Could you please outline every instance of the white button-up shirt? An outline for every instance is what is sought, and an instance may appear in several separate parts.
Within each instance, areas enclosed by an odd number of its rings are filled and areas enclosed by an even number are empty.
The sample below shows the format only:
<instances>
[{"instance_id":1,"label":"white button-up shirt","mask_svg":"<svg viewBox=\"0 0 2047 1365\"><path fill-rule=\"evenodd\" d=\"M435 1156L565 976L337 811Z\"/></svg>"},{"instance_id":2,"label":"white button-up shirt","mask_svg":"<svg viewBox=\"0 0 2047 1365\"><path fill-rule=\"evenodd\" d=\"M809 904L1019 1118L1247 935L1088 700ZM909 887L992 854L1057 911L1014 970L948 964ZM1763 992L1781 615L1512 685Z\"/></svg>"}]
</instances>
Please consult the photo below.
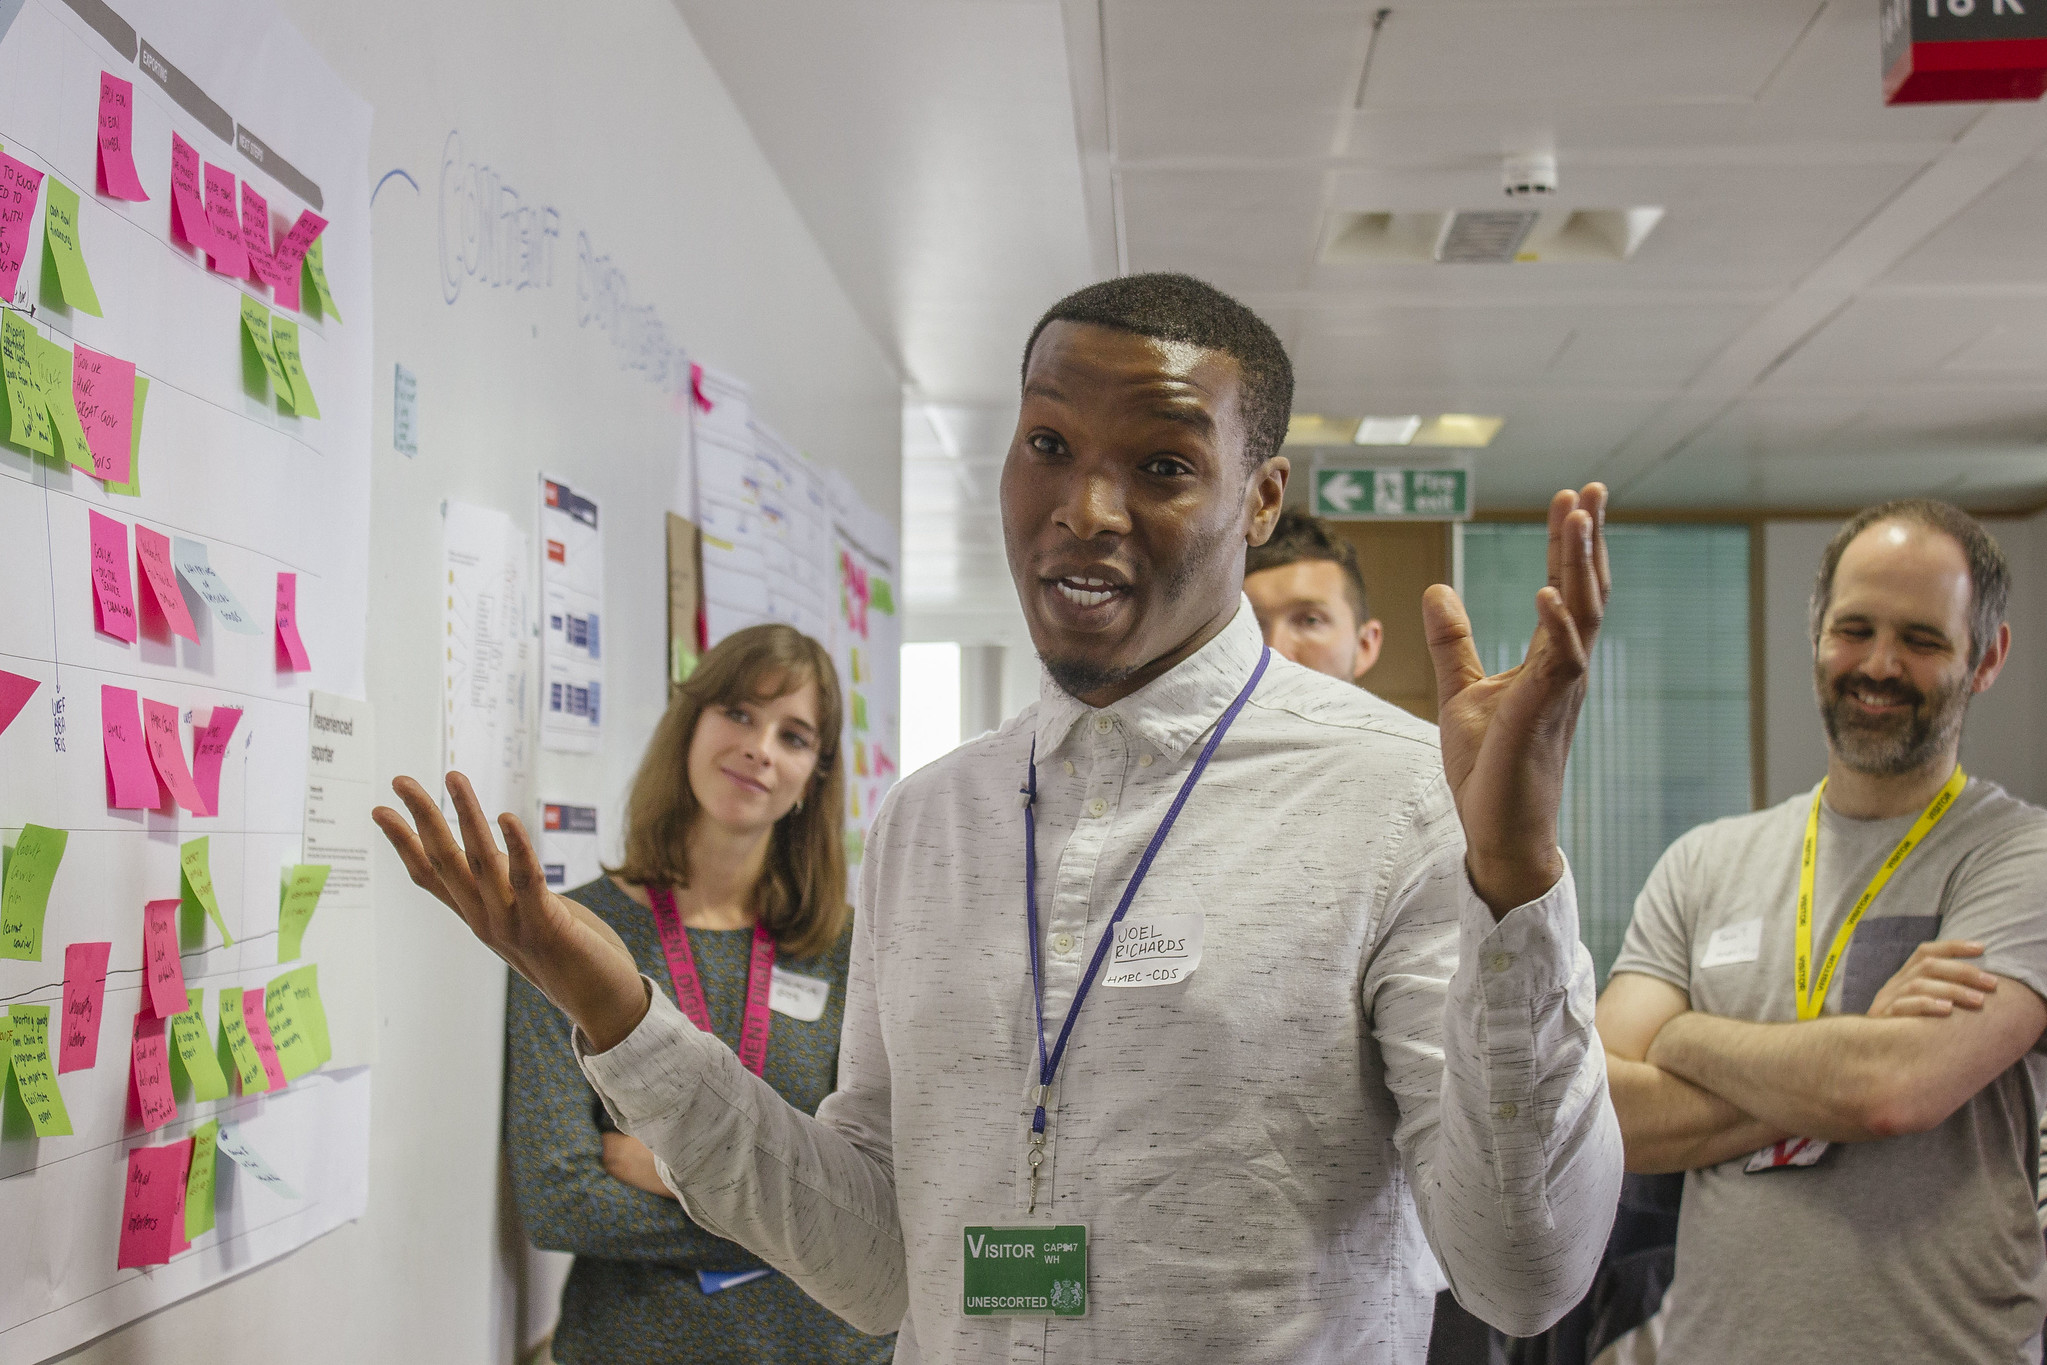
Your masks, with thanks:
<instances>
[{"instance_id":1,"label":"white button-up shirt","mask_svg":"<svg viewBox=\"0 0 2047 1365\"><path fill-rule=\"evenodd\" d=\"M1583 1295L1596 1268L1617 1198L1623 1155L1593 1024L1594 986L1569 879L1496 923L1463 872L1464 844L1431 727L1355 688L1275 658L1185 806L1128 915L1202 915L1201 962L1176 985L1090 989L1053 1087L1036 1214L1029 1218L1026 1162L1038 1052L1026 935L1020 790L1036 742L1038 891L1048 1046L1143 850L1263 645L1248 601L1221 634L1168 674L1099 712L1045 682L1036 707L902 781L879 812L862 873L837 1090L812 1119L789 1108L715 1039L696 1032L659 991L635 1033L583 1065L623 1127L649 1144L692 1216L783 1270L825 1305L872 1332L900 1326L898 1362L1421 1362L1430 1330L1435 1257L1465 1305L1514 1333L1537 1332ZM962 1227L1027 1221L1088 1226L1090 1305L1079 1319L964 1316Z\"/></svg>"}]
</instances>

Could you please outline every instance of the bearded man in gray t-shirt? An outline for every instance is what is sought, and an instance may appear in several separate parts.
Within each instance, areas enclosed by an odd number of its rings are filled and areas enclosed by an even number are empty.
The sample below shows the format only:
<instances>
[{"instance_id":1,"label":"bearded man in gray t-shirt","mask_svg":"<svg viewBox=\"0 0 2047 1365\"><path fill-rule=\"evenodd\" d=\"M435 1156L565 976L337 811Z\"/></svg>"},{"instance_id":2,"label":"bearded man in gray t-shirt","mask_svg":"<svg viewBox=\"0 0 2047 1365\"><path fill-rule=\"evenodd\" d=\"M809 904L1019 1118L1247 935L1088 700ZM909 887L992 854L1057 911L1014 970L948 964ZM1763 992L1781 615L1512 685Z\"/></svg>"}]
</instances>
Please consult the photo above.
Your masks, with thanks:
<instances>
[{"instance_id":1,"label":"bearded man in gray t-shirt","mask_svg":"<svg viewBox=\"0 0 2047 1365\"><path fill-rule=\"evenodd\" d=\"M1967 515L1943 503L1915 499L1866 510L1847 524L1825 552L1812 604L1816 687L1830 754L1821 787L1767 810L1698 827L1671 846L1649 877L1597 1015L1630 1171L1688 1171L1660 1365L1780 1360L1809 1365L1899 1360L2003 1364L2039 1360L2047 1271L2034 1205L2047 986L2047 813L1958 768L1959 737L1970 696L1990 687L2008 655L2008 569L1994 541Z\"/></svg>"}]
</instances>

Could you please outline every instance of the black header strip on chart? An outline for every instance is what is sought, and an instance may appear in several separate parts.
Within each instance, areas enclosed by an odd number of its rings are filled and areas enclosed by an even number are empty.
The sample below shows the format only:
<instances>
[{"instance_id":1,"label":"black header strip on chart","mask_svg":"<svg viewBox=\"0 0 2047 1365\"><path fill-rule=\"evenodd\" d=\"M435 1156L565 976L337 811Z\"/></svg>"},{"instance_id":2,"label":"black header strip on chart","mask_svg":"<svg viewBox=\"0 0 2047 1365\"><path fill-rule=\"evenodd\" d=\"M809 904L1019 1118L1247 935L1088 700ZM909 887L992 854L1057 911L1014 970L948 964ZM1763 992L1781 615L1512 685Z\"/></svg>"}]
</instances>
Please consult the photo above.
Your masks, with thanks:
<instances>
[{"instance_id":1,"label":"black header strip on chart","mask_svg":"<svg viewBox=\"0 0 2047 1365\"><path fill-rule=\"evenodd\" d=\"M65 4L99 34L106 42L130 61L136 60L138 38L135 29L101 0L64 0Z\"/></svg>"}]
</instances>

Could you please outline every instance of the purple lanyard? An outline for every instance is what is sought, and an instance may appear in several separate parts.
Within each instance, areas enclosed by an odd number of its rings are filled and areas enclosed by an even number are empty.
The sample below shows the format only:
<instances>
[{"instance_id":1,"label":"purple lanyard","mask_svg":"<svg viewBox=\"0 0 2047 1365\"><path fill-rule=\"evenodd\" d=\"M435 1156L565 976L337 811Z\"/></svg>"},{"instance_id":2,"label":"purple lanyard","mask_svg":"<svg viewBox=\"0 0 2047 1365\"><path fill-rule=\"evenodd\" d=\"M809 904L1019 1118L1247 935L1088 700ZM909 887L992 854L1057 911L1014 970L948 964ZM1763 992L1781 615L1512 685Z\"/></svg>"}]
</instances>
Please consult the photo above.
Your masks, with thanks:
<instances>
[{"instance_id":1,"label":"purple lanyard","mask_svg":"<svg viewBox=\"0 0 2047 1365\"><path fill-rule=\"evenodd\" d=\"M671 890L666 886L650 885L647 889L680 1009L700 1031L714 1035L707 999L693 959L692 951ZM763 1074L772 1024L769 1006L776 953L775 939L757 922L753 930L744 1014L738 1056L744 1066L755 1075Z\"/></svg>"},{"instance_id":2,"label":"purple lanyard","mask_svg":"<svg viewBox=\"0 0 2047 1365\"><path fill-rule=\"evenodd\" d=\"M1124 918L1162 846L1215 751L1256 688L1271 658L1271 650L1265 648L1245 685L1223 714L1149 843L1097 945L1053 1047L1047 1052L1043 1006L1037 905L1035 891L1035 738L1024 793L1027 923L1037 1025L1039 1076L1032 1127L1031 1171L1034 1208L1036 1175L1046 1128L1045 1094L1051 1085L1084 1001L1110 950L1116 927Z\"/></svg>"}]
</instances>

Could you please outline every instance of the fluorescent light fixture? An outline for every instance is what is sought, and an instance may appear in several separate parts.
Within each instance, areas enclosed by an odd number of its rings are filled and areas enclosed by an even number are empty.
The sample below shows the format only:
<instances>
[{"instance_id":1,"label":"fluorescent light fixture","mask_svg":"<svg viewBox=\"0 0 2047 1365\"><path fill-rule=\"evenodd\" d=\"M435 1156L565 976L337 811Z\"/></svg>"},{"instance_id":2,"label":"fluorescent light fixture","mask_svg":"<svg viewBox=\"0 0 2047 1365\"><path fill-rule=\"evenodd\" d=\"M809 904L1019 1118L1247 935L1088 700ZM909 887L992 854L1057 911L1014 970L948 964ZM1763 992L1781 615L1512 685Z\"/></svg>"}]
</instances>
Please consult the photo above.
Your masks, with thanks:
<instances>
[{"instance_id":1,"label":"fluorescent light fixture","mask_svg":"<svg viewBox=\"0 0 2047 1365\"><path fill-rule=\"evenodd\" d=\"M1410 444L1417 446L1471 448L1485 448L1505 423L1502 417L1472 414L1445 413L1430 419L1415 434Z\"/></svg>"},{"instance_id":2,"label":"fluorescent light fixture","mask_svg":"<svg viewBox=\"0 0 2047 1365\"><path fill-rule=\"evenodd\" d=\"M1422 418L1416 415L1394 417L1380 416L1366 416L1359 422L1352 437L1352 443L1358 445L1403 446L1410 443L1422 426Z\"/></svg>"},{"instance_id":3,"label":"fluorescent light fixture","mask_svg":"<svg viewBox=\"0 0 2047 1365\"><path fill-rule=\"evenodd\" d=\"M1331 417L1310 413L1297 413L1290 416L1285 444L1289 446L1341 446L1349 444L1355 425L1354 419L1343 417Z\"/></svg>"}]
</instances>

